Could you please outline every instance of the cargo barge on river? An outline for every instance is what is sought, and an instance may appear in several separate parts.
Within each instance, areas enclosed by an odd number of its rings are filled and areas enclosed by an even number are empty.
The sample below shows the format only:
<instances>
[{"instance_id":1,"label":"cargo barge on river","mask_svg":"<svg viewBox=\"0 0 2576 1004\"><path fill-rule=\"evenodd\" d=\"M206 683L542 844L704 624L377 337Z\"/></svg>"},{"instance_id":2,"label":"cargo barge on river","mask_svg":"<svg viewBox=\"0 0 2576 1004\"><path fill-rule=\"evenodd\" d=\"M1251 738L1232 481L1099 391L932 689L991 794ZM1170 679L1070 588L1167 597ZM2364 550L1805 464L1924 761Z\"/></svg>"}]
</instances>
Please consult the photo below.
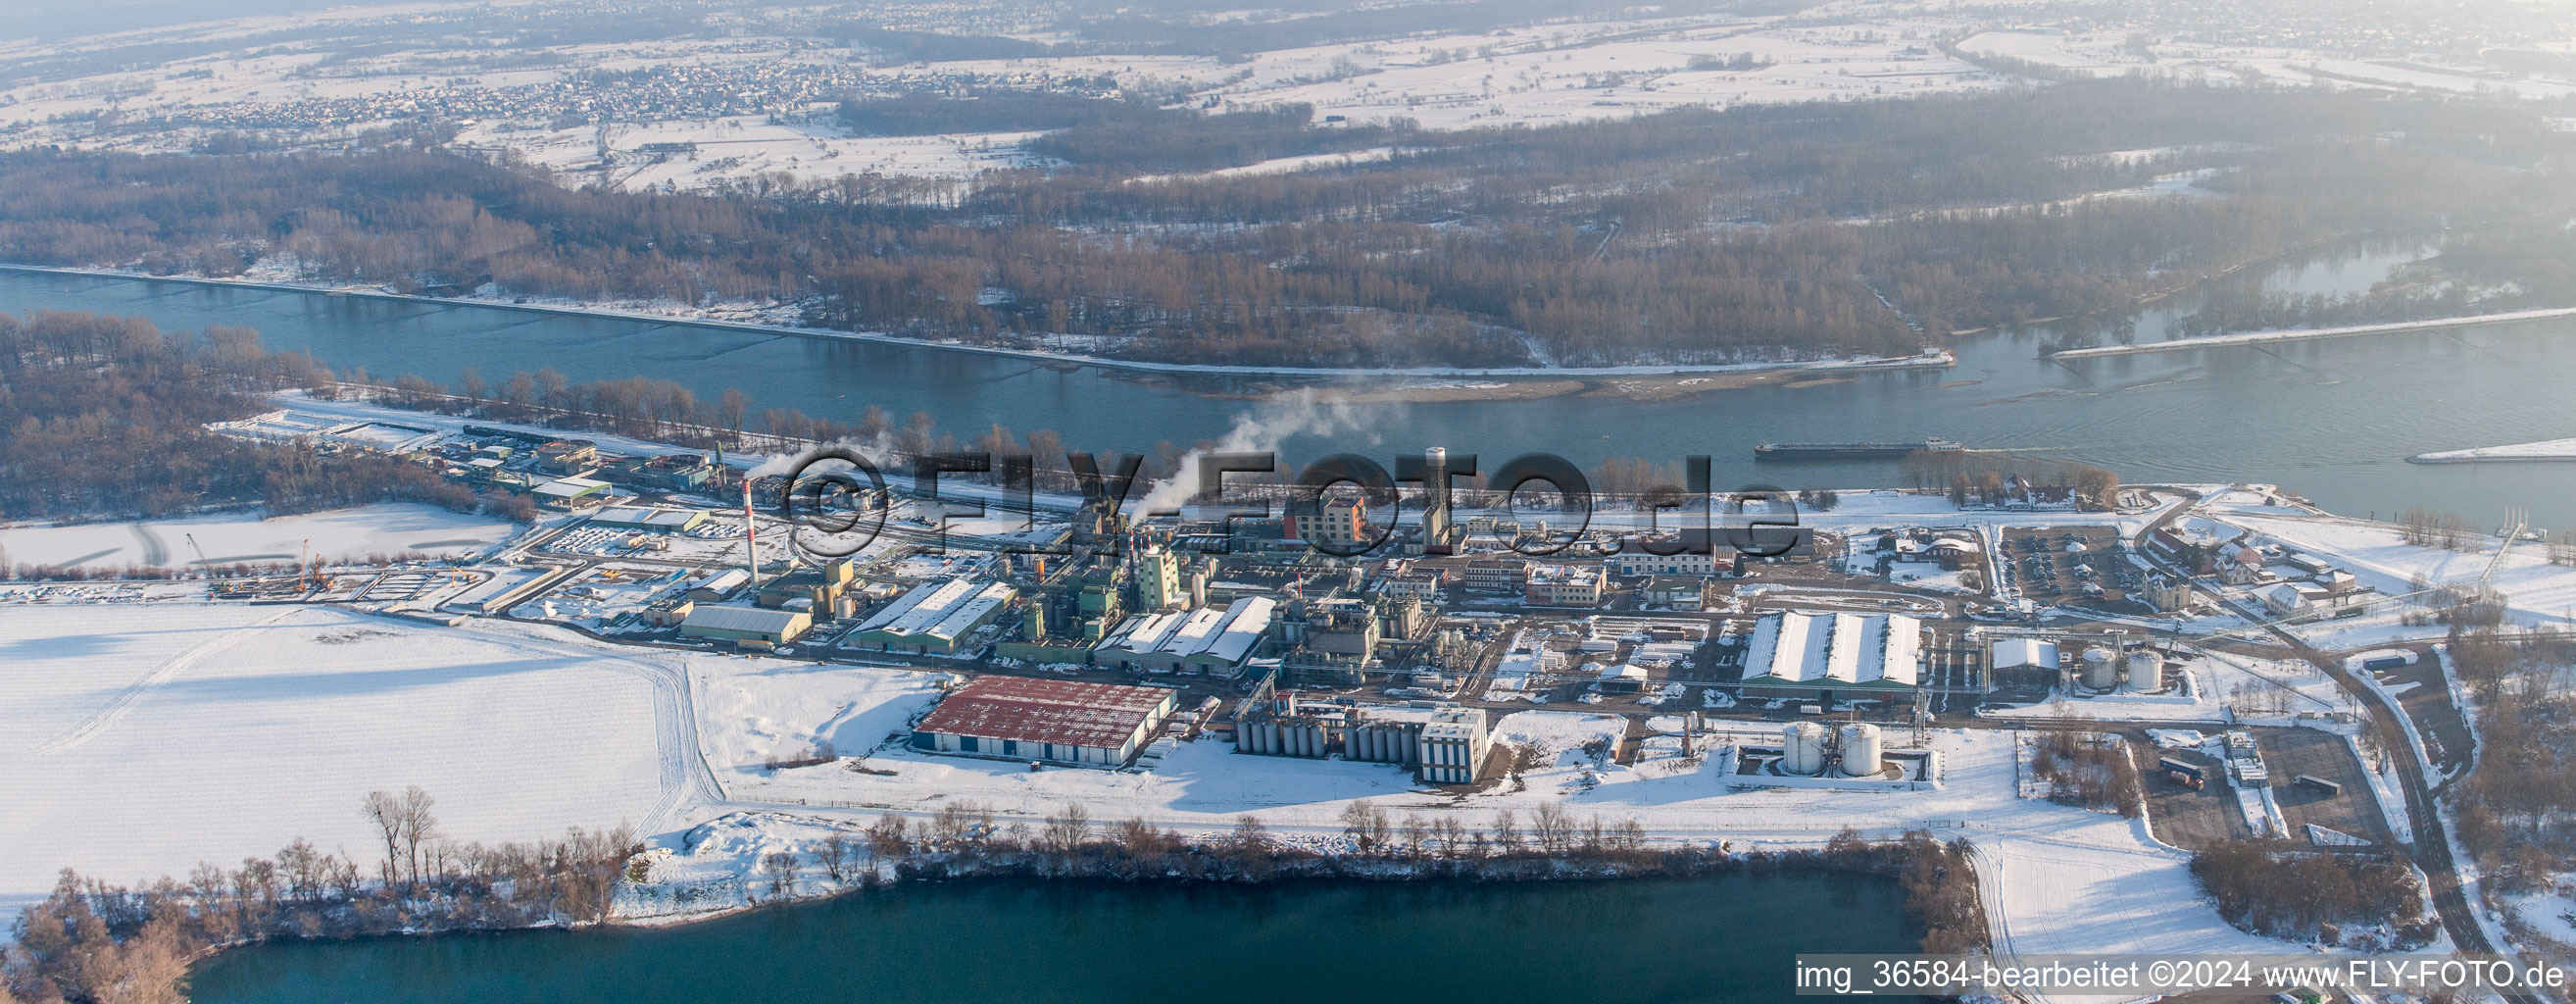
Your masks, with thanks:
<instances>
[{"instance_id":1,"label":"cargo barge on river","mask_svg":"<svg viewBox=\"0 0 2576 1004\"><path fill-rule=\"evenodd\" d=\"M1756 461L1847 460L1901 458L1912 454L1924 452L1965 452L1965 445L1948 439L1932 438L1918 441L1900 442L1803 443L1763 443L1753 448Z\"/></svg>"}]
</instances>

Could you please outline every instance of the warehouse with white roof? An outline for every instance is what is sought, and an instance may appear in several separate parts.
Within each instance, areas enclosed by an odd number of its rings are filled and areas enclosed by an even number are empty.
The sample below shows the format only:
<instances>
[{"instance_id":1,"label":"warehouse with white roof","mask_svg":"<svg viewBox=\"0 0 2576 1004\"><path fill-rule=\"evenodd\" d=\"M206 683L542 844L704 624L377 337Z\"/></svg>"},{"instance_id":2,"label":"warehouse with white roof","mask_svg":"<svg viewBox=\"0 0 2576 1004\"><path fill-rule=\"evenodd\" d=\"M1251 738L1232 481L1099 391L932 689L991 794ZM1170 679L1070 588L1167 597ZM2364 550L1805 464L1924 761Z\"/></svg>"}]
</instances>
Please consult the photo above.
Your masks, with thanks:
<instances>
[{"instance_id":1,"label":"warehouse with white roof","mask_svg":"<svg viewBox=\"0 0 2576 1004\"><path fill-rule=\"evenodd\" d=\"M1270 597L1244 597L1223 608L1205 607L1192 610L1155 613L1129 618L1094 648L1096 665L1154 673L1232 673L1248 659L1272 624L1276 603Z\"/></svg>"},{"instance_id":2,"label":"warehouse with white roof","mask_svg":"<svg viewBox=\"0 0 2576 1004\"><path fill-rule=\"evenodd\" d=\"M916 586L865 621L842 643L843 647L878 651L941 655L956 654L974 631L993 620L1016 593L1008 584L996 583L981 585L962 577Z\"/></svg>"},{"instance_id":3,"label":"warehouse with white roof","mask_svg":"<svg viewBox=\"0 0 2576 1004\"><path fill-rule=\"evenodd\" d=\"M1922 630L1919 618L1898 614L1821 613L1783 612L1763 616L1754 630L1744 663L1743 696L1754 698L1832 699L1910 697L1919 682Z\"/></svg>"}]
</instances>

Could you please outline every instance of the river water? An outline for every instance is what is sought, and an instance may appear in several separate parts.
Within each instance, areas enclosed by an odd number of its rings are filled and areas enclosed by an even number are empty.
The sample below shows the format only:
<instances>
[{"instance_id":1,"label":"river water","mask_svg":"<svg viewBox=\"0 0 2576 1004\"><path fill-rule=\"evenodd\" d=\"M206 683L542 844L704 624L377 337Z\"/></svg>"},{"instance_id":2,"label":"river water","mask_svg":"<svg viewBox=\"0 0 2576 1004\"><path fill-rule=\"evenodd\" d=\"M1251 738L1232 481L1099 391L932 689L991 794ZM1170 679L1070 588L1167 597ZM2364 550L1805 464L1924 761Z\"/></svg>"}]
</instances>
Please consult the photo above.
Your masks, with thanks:
<instances>
[{"instance_id":1,"label":"river water","mask_svg":"<svg viewBox=\"0 0 2576 1004\"><path fill-rule=\"evenodd\" d=\"M1903 953L1916 950L1899 889L1885 878L1827 874L1564 883L1295 883L1257 887L1190 887L998 882L926 883L755 912L674 929L625 929L279 944L226 953L199 967L193 993L198 1004L559 1004L719 1004L936 1001L1095 1004L1174 999L1293 1004L1348 1000L1535 1001L1777 1002L1792 996L1791 960L1799 952Z\"/></svg>"},{"instance_id":2,"label":"river water","mask_svg":"<svg viewBox=\"0 0 2576 1004\"><path fill-rule=\"evenodd\" d=\"M379 378L414 372L449 385L470 365L493 379L550 366L578 381L638 375L680 382L710 400L728 386L745 390L754 404L853 421L871 403L900 418L922 410L965 437L997 422L1019 432L1050 427L1079 449L1134 450L1221 437L1241 419L1308 423L1278 445L1292 459L1351 449L1385 459L1433 444L1483 455L1487 467L1522 451L1549 451L1585 463L1622 455L1668 463L1694 453L1713 456L1718 488L1769 482L1783 487L1888 485L1900 476L1891 462L1755 466L1749 450L1759 442L1951 438L1976 446L2107 466L2129 481L2255 481L2276 483L2344 513L2387 517L2406 505L2436 505L2493 524L2509 506L2532 509L2537 527L2576 527L2576 464L2421 466L2402 462L2411 453L2575 436L2576 322L2557 320L2479 329L2113 357L2057 365L2037 358L2045 330L1961 338L1958 366L1946 371L1878 373L1811 387L1762 386L1649 403L1609 397L1357 406L1338 416L1209 395L1217 384L1200 378L1142 383L1097 370L950 351L637 321L148 281L0 272L0 312L71 309L144 316L168 330L227 324L256 328L272 348L306 348L337 369L362 366ZM2359 249L2281 265L2266 281L2274 288L2314 294L2361 290L2422 248ZM2138 339L2161 339L2174 307L2140 314Z\"/></svg>"}]
</instances>

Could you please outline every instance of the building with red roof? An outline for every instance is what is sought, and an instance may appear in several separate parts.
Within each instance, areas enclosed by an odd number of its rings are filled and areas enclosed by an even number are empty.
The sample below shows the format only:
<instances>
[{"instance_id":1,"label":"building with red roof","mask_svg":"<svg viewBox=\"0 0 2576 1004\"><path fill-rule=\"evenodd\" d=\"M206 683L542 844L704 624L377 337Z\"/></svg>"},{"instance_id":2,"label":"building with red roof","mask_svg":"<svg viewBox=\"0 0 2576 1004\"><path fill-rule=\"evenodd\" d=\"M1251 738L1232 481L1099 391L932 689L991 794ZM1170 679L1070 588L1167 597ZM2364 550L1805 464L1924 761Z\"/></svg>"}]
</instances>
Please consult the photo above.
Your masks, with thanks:
<instances>
[{"instance_id":1,"label":"building with red roof","mask_svg":"<svg viewBox=\"0 0 2576 1004\"><path fill-rule=\"evenodd\" d=\"M983 676L955 689L913 729L911 745L925 751L1113 768L1124 766L1153 740L1176 709L1178 692L1171 689L1004 676Z\"/></svg>"}]
</instances>

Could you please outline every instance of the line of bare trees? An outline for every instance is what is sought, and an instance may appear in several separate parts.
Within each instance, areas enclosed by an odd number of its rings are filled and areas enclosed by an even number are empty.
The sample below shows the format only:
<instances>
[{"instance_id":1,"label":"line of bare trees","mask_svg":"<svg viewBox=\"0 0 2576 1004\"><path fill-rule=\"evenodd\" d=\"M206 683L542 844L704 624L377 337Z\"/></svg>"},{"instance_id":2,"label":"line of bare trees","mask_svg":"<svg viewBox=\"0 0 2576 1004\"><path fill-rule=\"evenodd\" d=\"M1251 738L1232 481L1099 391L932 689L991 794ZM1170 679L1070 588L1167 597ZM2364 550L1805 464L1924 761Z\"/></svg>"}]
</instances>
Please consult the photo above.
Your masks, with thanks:
<instances>
[{"instance_id":1,"label":"line of bare trees","mask_svg":"<svg viewBox=\"0 0 2576 1004\"><path fill-rule=\"evenodd\" d=\"M20 913L9 930L17 946L0 953L0 1004L184 1004L187 964L207 952L277 938L337 938L401 932L484 930L597 923L606 920L617 885L642 847L628 826L598 832L575 827L559 838L498 844L456 843L440 836L431 795L414 786L402 792L376 791L365 798L362 811L384 837L384 856L371 864L346 851L325 850L298 838L271 857L245 857L236 868L203 862L181 880L168 877L126 888L64 869L52 895Z\"/></svg>"}]
</instances>

